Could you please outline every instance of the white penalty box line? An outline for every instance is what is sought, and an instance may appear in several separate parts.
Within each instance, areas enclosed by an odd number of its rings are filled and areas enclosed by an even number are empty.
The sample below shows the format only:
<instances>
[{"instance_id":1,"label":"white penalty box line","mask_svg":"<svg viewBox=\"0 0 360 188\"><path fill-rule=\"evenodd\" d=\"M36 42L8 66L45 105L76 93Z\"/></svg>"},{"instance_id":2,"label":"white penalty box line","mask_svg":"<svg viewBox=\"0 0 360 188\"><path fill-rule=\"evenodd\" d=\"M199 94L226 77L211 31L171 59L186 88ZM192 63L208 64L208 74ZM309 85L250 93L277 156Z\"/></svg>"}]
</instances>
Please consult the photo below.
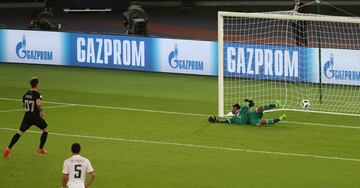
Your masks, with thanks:
<instances>
[{"instance_id":1,"label":"white penalty box line","mask_svg":"<svg viewBox=\"0 0 360 188\"><path fill-rule=\"evenodd\" d=\"M62 133L50 132L49 134L51 135L67 137L72 137L89 139L115 141L123 142L127 142L143 144L151 144L162 145L182 147L211 150L230 151L237 152L254 153L261 154L274 155L292 157L314 158L321 159L334 160L347 161L356 162L360 162L360 159L352 158L339 157L319 155L308 154L292 153L281 152L271 151L255 150L239 148L224 147L218 146L212 146L192 144L188 144L172 142L159 141L145 140L130 139L122 138L118 138L98 136L79 135L75 134L68 134ZM8 128L0 128L0 130L7 131L15 131L18 129ZM43 132L37 131L26 131L30 133L40 134Z\"/></svg>"},{"instance_id":2,"label":"white penalty box line","mask_svg":"<svg viewBox=\"0 0 360 188\"><path fill-rule=\"evenodd\" d=\"M118 107L108 106L98 105L82 104L68 103L60 102L44 101L44 103L53 104L57 104L59 108L62 107L72 107L70 106L77 107L98 108L102 109L119 110L129 111L142 112L155 113L168 114L175 115L196 116L203 117L207 117L210 115L204 114L192 113L180 112L166 111L156 110L142 109L134 108ZM299 122L295 121L282 121L284 122L292 124L303 125L315 126L324 127L336 128L355 129L360 129L360 127L358 126L337 125L326 124L316 123ZM11 101L22 101L18 99L8 98L1 98L0 96L0 100ZM57 106L53 106L54 109Z\"/></svg>"},{"instance_id":3,"label":"white penalty box line","mask_svg":"<svg viewBox=\"0 0 360 188\"><path fill-rule=\"evenodd\" d=\"M68 104L64 105L57 105L45 107L42 108L46 109L50 109L61 108L74 106L76 106L71 104ZM0 110L0 113L17 112L25 112L25 109L23 108L19 109L5 110Z\"/></svg>"}]
</instances>

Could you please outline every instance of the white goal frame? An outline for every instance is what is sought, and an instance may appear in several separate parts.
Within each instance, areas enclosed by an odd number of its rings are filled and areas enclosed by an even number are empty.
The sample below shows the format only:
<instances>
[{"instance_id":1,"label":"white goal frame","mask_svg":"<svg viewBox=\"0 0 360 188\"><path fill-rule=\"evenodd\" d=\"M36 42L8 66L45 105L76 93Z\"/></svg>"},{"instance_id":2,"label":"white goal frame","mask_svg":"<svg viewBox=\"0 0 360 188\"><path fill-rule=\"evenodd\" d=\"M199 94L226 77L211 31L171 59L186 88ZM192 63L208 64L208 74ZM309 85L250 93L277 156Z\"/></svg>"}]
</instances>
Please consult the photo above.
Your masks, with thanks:
<instances>
[{"instance_id":1,"label":"white goal frame","mask_svg":"<svg viewBox=\"0 0 360 188\"><path fill-rule=\"evenodd\" d=\"M343 23L347 23L360 24L360 20L359 17L330 16L320 15L315 14L311 15L307 14L306 16L300 15L297 12L292 15L285 15L269 13L253 13L237 12L233 12L219 11L218 14L218 114L221 118L225 116L224 107L224 59L223 55L224 45L224 26L223 28L224 21L224 17L235 17L248 18L271 19L279 20L300 21L309 21L326 22ZM318 111L307 110L295 109L288 109L284 108L283 111L308 112L312 113L329 114L351 116L360 116L360 114L353 114L332 112Z\"/></svg>"}]
</instances>

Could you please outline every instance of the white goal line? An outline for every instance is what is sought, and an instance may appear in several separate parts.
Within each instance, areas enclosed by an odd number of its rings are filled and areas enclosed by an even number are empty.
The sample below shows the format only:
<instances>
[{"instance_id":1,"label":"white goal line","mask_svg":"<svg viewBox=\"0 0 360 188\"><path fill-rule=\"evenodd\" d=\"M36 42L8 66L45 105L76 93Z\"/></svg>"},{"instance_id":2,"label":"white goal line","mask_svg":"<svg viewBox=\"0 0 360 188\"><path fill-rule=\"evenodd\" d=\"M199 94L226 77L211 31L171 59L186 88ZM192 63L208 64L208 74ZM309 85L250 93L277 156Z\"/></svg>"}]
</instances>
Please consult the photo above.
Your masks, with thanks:
<instances>
[{"instance_id":1,"label":"white goal line","mask_svg":"<svg viewBox=\"0 0 360 188\"><path fill-rule=\"evenodd\" d=\"M204 114L192 113L180 112L164 111L156 110L142 109L134 108L116 107L99 105L81 104L70 103L58 102L44 101L44 103L53 104L64 105L64 107L72 107L70 106L76 107L76 106L80 107L97 108L103 109L118 110L131 111L142 112L155 113L168 114L175 115L196 116L203 117L207 117L210 115ZM284 122L293 124L304 125L309 125L323 127L337 128L356 129L360 129L360 127L358 126L337 125L328 124L312 123L311 123L292 121L284 121ZM0 100L11 101L22 101L18 99L8 98L1 98L0 96Z\"/></svg>"},{"instance_id":2,"label":"white goal line","mask_svg":"<svg viewBox=\"0 0 360 188\"><path fill-rule=\"evenodd\" d=\"M152 144L163 145L183 147L212 150L229 151L237 152L254 153L271 155L286 156L299 157L308 158L312 158L332 160L348 161L355 162L360 162L360 159L352 158L339 157L319 155L308 154L294 153L280 152L274 151L254 150L250 149L236 148L216 146L199 145L195 144L190 144L171 142L160 141L144 140L133 139L119 138L110 137L96 136L82 135L50 132L48 133L51 135L67 137L71 137L91 139L102 140L107 140L123 142L141 143L146 144ZM0 130L7 131L15 131L18 129L8 128L0 128ZM26 132L40 134L43 132L37 131L28 131Z\"/></svg>"}]
</instances>

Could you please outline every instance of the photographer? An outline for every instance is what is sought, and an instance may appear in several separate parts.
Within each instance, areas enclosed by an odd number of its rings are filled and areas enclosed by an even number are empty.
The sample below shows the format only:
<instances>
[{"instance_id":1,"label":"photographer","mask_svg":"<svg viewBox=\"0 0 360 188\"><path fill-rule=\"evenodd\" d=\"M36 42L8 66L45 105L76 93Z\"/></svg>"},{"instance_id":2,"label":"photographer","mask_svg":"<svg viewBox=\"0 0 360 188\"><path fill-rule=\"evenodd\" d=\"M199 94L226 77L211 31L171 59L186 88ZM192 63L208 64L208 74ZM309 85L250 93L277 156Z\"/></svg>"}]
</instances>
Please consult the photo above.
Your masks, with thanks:
<instances>
[{"instance_id":1,"label":"photographer","mask_svg":"<svg viewBox=\"0 0 360 188\"><path fill-rule=\"evenodd\" d=\"M52 17L54 17L51 13L47 12L43 12L39 14L38 13L36 10L31 17L31 22L30 20L29 28L33 30L54 31L59 31L61 28L61 24L58 24L54 18Z\"/></svg>"},{"instance_id":2,"label":"photographer","mask_svg":"<svg viewBox=\"0 0 360 188\"><path fill-rule=\"evenodd\" d=\"M147 35L147 23L149 19L148 15L146 13L137 1L131 1L129 5L128 10L123 14L124 18L123 23L124 23L125 31L126 34L145 35Z\"/></svg>"}]
</instances>

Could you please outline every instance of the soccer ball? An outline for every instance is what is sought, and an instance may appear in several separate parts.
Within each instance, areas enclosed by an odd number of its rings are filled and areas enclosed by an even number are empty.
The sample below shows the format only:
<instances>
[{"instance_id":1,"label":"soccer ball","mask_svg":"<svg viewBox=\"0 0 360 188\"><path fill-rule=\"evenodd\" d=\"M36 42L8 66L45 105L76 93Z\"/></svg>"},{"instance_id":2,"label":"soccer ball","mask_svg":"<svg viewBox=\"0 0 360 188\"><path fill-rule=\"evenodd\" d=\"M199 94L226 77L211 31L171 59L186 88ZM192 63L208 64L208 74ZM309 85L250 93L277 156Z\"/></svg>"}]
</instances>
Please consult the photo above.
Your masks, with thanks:
<instances>
[{"instance_id":1,"label":"soccer ball","mask_svg":"<svg viewBox=\"0 0 360 188\"><path fill-rule=\"evenodd\" d=\"M310 108L311 105L309 100L305 99L301 101L301 107L302 109L306 109Z\"/></svg>"}]
</instances>

